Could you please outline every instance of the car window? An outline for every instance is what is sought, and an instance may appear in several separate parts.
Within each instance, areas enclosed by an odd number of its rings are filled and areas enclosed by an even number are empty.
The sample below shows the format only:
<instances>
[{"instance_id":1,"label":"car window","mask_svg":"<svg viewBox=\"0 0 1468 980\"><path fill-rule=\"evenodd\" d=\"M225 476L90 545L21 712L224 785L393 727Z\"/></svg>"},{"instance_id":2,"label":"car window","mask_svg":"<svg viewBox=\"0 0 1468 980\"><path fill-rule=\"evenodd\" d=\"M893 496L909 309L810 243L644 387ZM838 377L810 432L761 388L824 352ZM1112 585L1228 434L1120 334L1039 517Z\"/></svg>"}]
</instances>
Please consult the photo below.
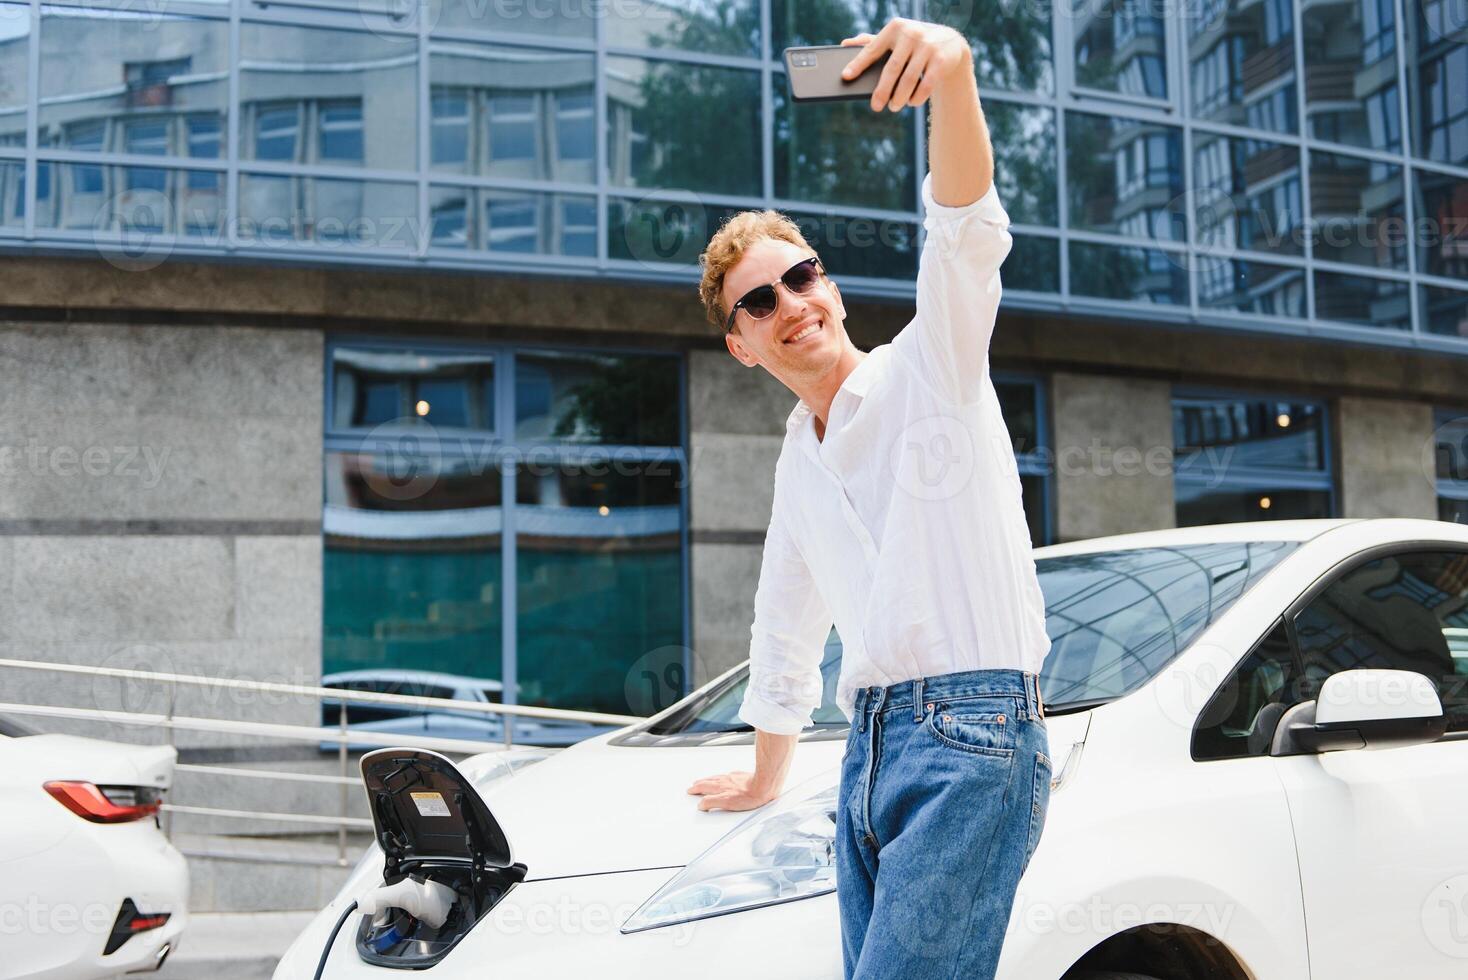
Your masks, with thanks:
<instances>
[{"instance_id":1,"label":"car window","mask_svg":"<svg viewBox=\"0 0 1468 980\"><path fill-rule=\"evenodd\" d=\"M1436 686L1451 732L1468 731L1468 552L1422 551L1373 558L1346 571L1296 614L1293 621L1296 647L1292 648L1282 620L1230 676L1202 714L1194 740L1194 758L1228 758L1266 753L1275 724L1285 708L1316 697L1326 678L1340 671L1359 668L1412 670L1428 677Z\"/></svg>"},{"instance_id":2,"label":"car window","mask_svg":"<svg viewBox=\"0 0 1468 980\"><path fill-rule=\"evenodd\" d=\"M1041 671L1042 691L1049 714L1118 698L1146 682L1182 651L1270 569L1299 544L1295 542L1228 542L1094 552L1037 560L1037 574L1046 603L1047 628L1052 644ZM737 716L748 679L747 671L734 675L726 684L688 702L646 731L655 735L750 730ZM821 667L824 686L823 700L812 716L815 729L848 724L834 700L841 662L840 637L833 631L827 643Z\"/></svg>"}]
</instances>

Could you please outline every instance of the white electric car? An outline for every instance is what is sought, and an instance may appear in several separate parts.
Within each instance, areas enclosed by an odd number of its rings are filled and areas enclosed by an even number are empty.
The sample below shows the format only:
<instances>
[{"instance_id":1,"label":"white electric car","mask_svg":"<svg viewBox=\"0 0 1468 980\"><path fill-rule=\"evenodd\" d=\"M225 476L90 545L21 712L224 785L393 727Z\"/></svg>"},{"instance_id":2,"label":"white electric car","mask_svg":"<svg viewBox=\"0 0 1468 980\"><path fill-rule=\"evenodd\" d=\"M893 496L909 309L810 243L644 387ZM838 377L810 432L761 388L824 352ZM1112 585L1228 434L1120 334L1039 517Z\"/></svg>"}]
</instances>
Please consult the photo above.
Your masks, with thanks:
<instances>
[{"instance_id":1,"label":"white electric car","mask_svg":"<svg viewBox=\"0 0 1468 980\"><path fill-rule=\"evenodd\" d=\"M184 858L161 833L156 817L162 795L172 783L177 751L169 746L140 746L53 734L36 734L9 719L0 719L0 975L10 980L89 980L160 968L187 925L189 878Z\"/></svg>"},{"instance_id":2,"label":"white electric car","mask_svg":"<svg viewBox=\"0 0 1468 980\"><path fill-rule=\"evenodd\" d=\"M998 974L1004 980L1127 978L1262 980L1457 980L1468 973L1468 623L1468 527L1420 519L1262 522L1160 531L1046 547L1035 552L1053 645L1042 674L1054 776L1048 821L1018 894ZM846 724L830 701L840 650L827 647L827 698L801 742L782 798L752 813L700 812L685 788L698 777L752 766L751 734L736 718L747 672L733 669L646 723L576 745L511 776L492 752L455 766L431 753L386 749L363 758L378 838L334 901L303 932L277 967L276 980L391 978L394 970L430 967L437 977L840 978L831 819ZM447 913L431 922L401 907L362 916L350 904L407 876L446 899ZM944 928L942 890L910 896Z\"/></svg>"}]
</instances>

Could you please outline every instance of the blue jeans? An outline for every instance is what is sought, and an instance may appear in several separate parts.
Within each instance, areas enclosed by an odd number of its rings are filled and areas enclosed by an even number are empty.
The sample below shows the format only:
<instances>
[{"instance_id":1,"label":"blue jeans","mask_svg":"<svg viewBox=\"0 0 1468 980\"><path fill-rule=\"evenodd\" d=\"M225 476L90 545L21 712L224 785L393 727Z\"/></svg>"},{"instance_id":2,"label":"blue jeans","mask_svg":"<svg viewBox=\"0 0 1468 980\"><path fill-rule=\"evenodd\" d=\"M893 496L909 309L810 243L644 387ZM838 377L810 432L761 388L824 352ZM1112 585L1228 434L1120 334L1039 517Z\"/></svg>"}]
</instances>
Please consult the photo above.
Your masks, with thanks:
<instances>
[{"instance_id":1,"label":"blue jeans","mask_svg":"<svg viewBox=\"0 0 1468 980\"><path fill-rule=\"evenodd\" d=\"M847 980L888 980L899 977L981 980L994 976L1019 881L1039 841L1048 808L1052 764L1036 675L1011 668L959 672L859 690L842 765L836 831L837 891L841 925L844 974Z\"/></svg>"}]
</instances>

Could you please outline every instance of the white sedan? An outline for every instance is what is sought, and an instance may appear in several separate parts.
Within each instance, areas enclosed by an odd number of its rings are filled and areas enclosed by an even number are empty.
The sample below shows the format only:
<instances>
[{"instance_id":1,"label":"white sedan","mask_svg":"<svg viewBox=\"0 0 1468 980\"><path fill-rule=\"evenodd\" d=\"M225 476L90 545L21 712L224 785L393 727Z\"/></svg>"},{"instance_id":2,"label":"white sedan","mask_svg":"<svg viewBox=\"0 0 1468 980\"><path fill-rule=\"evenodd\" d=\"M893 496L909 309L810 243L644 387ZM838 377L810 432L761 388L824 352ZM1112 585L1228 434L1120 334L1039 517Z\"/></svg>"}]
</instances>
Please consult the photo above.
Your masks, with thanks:
<instances>
[{"instance_id":1,"label":"white sedan","mask_svg":"<svg viewBox=\"0 0 1468 980\"><path fill-rule=\"evenodd\" d=\"M1200 978L1460 980L1468 967L1468 705L1468 527L1432 521L1380 519L1252 523L1160 531L1046 547L1035 552L1053 645L1041 675L1055 775L1047 825L1016 900L998 975L1005 980ZM383 749L362 761L378 838L334 901L302 933L278 966L276 980L388 978L395 969L433 967L437 977L840 978L831 817L846 726L830 700L840 648L827 647L827 700L802 739L782 798L752 813L700 812L684 790L695 778L751 765L751 734L736 718L747 672L734 669L644 724L579 744L514 775L491 753L455 766L431 753ZM943 888L910 896L941 928Z\"/></svg>"},{"instance_id":2,"label":"white sedan","mask_svg":"<svg viewBox=\"0 0 1468 980\"><path fill-rule=\"evenodd\" d=\"M156 818L162 795L171 784L177 755L173 747L129 745L56 734L35 734L10 720L0 719L0 952L0 976L17 980L87 980L161 967L187 924L189 879L184 858L161 833Z\"/></svg>"}]
</instances>

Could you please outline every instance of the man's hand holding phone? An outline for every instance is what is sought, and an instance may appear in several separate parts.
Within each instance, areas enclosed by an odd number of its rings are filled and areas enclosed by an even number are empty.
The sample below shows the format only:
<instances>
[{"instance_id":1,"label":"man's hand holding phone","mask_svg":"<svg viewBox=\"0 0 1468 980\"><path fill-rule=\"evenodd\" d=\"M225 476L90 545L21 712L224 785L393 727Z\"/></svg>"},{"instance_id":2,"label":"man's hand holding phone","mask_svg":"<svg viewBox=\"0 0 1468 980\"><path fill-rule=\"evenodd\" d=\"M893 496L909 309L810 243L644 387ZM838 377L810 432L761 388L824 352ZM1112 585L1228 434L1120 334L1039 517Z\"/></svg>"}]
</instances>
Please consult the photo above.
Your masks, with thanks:
<instances>
[{"instance_id":1,"label":"man's hand holding phone","mask_svg":"<svg viewBox=\"0 0 1468 980\"><path fill-rule=\"evenodd\" d=\"M973 76L972 50L967 40L953 28L905 18L893 18L876 34L864 33L843 40L840 46L862 45L862 50L841 70L843 80L855 79L871 65L887 56L870 101L872 111L898 111L906 107L924 104L942 82L952 77Z\"/></svg>"}]
</instances>

